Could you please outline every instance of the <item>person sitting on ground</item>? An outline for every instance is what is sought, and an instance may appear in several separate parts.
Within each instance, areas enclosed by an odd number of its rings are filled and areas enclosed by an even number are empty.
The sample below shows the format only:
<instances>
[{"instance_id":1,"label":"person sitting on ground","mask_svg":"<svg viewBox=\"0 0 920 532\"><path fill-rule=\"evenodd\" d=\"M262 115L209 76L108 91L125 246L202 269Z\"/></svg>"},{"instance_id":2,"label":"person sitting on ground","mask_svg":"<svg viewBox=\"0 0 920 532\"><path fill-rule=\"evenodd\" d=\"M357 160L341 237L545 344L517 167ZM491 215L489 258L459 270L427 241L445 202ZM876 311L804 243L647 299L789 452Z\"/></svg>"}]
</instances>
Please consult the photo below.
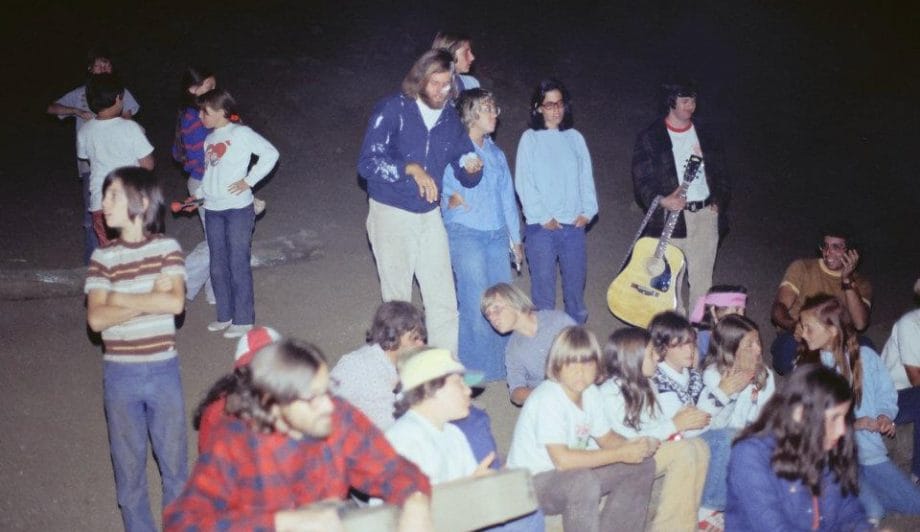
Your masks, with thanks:
<instances>
[{"instance_id":1,"label":"person sitting on ground","mask_svg":"<svg viewBox=\"0 0 920 532\"><path fill-rule=\"evenodd\" d=\"M609 426L614 432L627 438L647 436L659 439L663 442L654 455L657 476L664 475L658 506L649 529L654 531L695 530L697 526L698 511L709 461L709 449L705 442L698 438L681 439L676 437L681 431L693 428L702 428L709 419L709 415L693 406L682 409L672 418L665 418L657 401L650 380L656 369L655 352L649 347L650 337L645 329L627 328L614 331L603 348L603 365L608 379L599 386Z\"/></svg>"},{"instance_id":2,"label":"person sitting on ground","mask_svg":"<svg viewBox=\"0 0 920 532\"><path fill-rule=\"evenodd\" d=\"M377 428L384 431L394 423L395 390L399 382L396 364L400 356L425 345L427 334L423 313L409 302L401 301L392 301L380 305L375 313L371 327L367 334L367 345L351 353L343 355L331 372L334 393L350 402L365 414ZM451 422L463 431L472 447L476 457L480 460L498 449L491 431L491 423L487 412L471 405L469 416ZM492 466L496 469L500 467L501 461L497 457Z\"/></svg>"},{"instance_id":3,"label":"person sitting on ground","mask_svg":"<svg viewBox=\"0 0 920 532\"><path fill-rule=\"evenodd\" d=\"M523 407L515 427L508 459L508 466L526 468L531 472L540 509L547 515L562 514L564 530L584 532L644 530L656 463L651 459L660 444L656 438L643 437L627 440L610 429L604 409L603 399L596 385L602 371L599 346L594 334L579 325L562 329L554 342L546 363L547 379L534 390ZM606 501L600 510L600 500L605 494Z\"/></svg>"},{"instance_id":4,"label":"person sitting on ground","mask_svg":"<svg viewBox=\"0 0 920 532\"><path fill-rule=\"evenodd\" d=\"M845 305L832 294L820 294L806 300L800 312L803 347L796 364L820 363L842 375L852 388L854 407L856 439L859 465L859 497L870 519L878 523L887 511L916 515L920 514L920 489L889 459L886 447L881 436L893 437L896 429L894 422L898 412L897 395L893 384L878 354L871 348L857 344L855 327Z\"/></svg>"},{"instance_id":5,"label":"person sitting on ground","mask_svg":"<svg viewBox=\"0 0 920 532\"><path fill-rule=\"evenodd\" d=\"M776 337L771 347L773 367L782 376L792 371L801 331L797 329L801 308L807 298L823 293L837 297L847 310L857 331L863 331L868 327L872 297L872 287L868 280L856 271L860 256L854 241L853 230L848 222L838 222L823 229L819 249L822 257L815 259L798 259L788 267L776 295L771 312L771 320L778 328ZM864 337L859 339L861 344L874 348Z\"/></svg>"},{"instance_id":6,"label":"person sitting on ground","mask_svg":"<svg viewBox=\"0 0 920 532\"><path fill-rule=\"evenodd\" d=\"M235 385L236 376L232 372L220 379L208 392L196 409L193 420L193 428L199 432L198 441L198 455L203 454L212 440L213 431L223 416L226 408L226 395ZM281 340L281 335L275 330L269 327L259 326L247 332L238 342L234 358L234 369L250 364L256 352L261 348Z\"/></svg>"},{"instance_id":7,"label":"person sitting on ground","mask_svg":"<svg viewBox=\"0 0 920 532\"><path fill-rule=\"evenodd\" d=\"M891 334L882 351L882 357L898 393L898 414L894 421L896 425L913 423L912 481L916 484L920 483L920 309L916 309L905 314L894 324ZM920 296L920 279L915 286L915 292Z\"/></svg>"},{"instance_id":8,"label":"person sitting on ground","mask_svg":"<svg viewBox=\"0 0 920 532\"><path fill-rule=\"evenodd\" d=\"M486 290L483 294L481 302L481 310L495 330L501 334L510 334L505 350L505 362L510 399L513 404L521 406L536 387L546 379L545 371L546 362L552 343L559 331L568 326L575 325L575 321L565 312L557 310L536 310L530 299L521 289L506 283L499 283Z\"/></svg>"},{"instance_id":9,"label":"person sitting on ground","mask_svg":"<svg viewBox=\"0 0 920 532\"><path fill-rule=\"evenodd\" d=\"M740 434L733 445L728 474L728 494L725 516L726 530L743 530L753 532L772 532L781 530L864 531L876 529L869 521L856 494L859 489L853 418L849 413L854 397L846 380L833 372L817 365L807 365L796 370L781 391L774 395L757 420Z\"/></svg>"},{"instance_id":10,"label":"person sitting on ground","mask_svg":"<svg viewBox=\"0 0 920 532\"><path fill-rule=\"evenodd\" d=\"M226 414L214 429L211 444L199 460L181 495L165 509L163 522L165 531L211 530L216 528L302 530L308 524L321 531L341 527L336 508L309 506L327 500L345 500L350 488L378 497L390 504L402 506L399 530L432 530L429 504L430 486L427 478L415 465L397 454L381 432L355 407L329 394L329 371L324 355L313 345L289 339L260 349L249 365L234 369L234 386L227 393Z\"/></svg>"},{"instance_id":11,"label":"person sitting on ground","mask_svg":"<svg viewBox=\"0 0 920 532\"><path fill-rule=\"evenodd\" d=\"M658 364L652 380L657 399L666 418L672 419L683 409L689 406L695 406L711 416L717 416L726 405L718 398L733 395L741 391L753 379L754 371L742 370L720 380L717 391L705 385L702 374L696 367L696 343L695 332L685 317L673 311L658 313L648 326L652 348L657 356ZM710 461L698 516L700 528L706 530L723 528L722 514L725 504L725 479L724 474L730 451L731 438L734 432L723 429L711 430L709 418L702 427L683 431L682 437L700 436L709 446Z\"/></svg>"},{"instance_id":12,"label":"person sitting on ground","mask_svg":"<svg viewBox=\"0 0 920 532\"><path fill-rule=\"evenodd\" d=\"M709 345L713 328L722 317L734 314L744 315L746 311L747 295L747 290L744 286L736 285L717 285L711 287L705 296L698 299L690 316L690 322L697 328L697 346L700 359L698 363L700 367L704 366L706 356L709 350Z\"/></svg>"},{"instance_id":13,"label":"person sitting on ground","mask_svg":"<svg viewBox=\"0 0 920 532\"><path fill-rule=\"evenodd\" d=\"M740 430L746 427L758 417L762 409L775 391L775 377L763 361L761 340L758 327L752 320L740 315L729 315L717 323L713 332L703 376L704 385L715 393L719 401L725 405L712 419L710 427L714 429L724 428ZM740 391L730 396L725 394L720 386L722 380L740 372L753 372L753 379Z\"/></svg>"}]
</instances>

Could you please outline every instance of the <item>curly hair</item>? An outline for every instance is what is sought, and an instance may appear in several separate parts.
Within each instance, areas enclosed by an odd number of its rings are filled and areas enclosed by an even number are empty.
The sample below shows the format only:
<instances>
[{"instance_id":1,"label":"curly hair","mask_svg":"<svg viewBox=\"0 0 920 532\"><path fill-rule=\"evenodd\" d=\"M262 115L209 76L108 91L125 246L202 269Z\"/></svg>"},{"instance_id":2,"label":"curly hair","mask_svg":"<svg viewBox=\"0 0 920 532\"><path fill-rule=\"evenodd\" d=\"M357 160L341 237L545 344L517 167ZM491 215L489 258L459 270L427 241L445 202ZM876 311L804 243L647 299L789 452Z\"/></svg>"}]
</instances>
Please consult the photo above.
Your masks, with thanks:
<instances>
[{"instance_id":1,"label":"curly hair","mask_svg":"<svg viewBox=\"0 0 920 532\"><path fill-rule=\"evenodd\" d=\"M427 331L424 319L424 313L407 301L390 301L379 306L374 315L371 327L366 334L366 343L371 344L379 344L384 351L393 351L399 347L402 336L408 332L416 332L424 341L427 337Z\"/></svg>"},{"instance_id":2,"label":"curly hair","mask_svg":"<svg viewBox=\"0 0 920 532\"><path fill-rule=\"evenodd\" d=\"M743 338L750 332L756 332L759 340L759 329L756 323L744 316L738 315L728 315L721 319L716 325L713 331L706 359L706 367L715 366L720 375L726 376L734 366L737 360L736 356ZM762 359L755 370L754 378L752 382L757 390L763 389L766 384L768 376L768 370Z\"/></svg>"},{"instance_id":3,"label":"curly hair","mask_svg":"<svg viewBox=\"0 0 920 532\"><path fill-rule=\"evenodd\" d=\"M626 404L624 424L638 431L641 430L641 415L644 408L651 418L656 417L659 410L657 400L650 381L642 372L642 367L650 337L647 331L637 328L623 328L611 334L602 351L602 361L607 377L616 379Z\"/></svg>"},{"instance_id":4,"label":"curly hair","mask_svg":"<svg viewBox=\"0 0 920 532\"><path fill-rule=\"evenodd\" d=\"M493 93L487 90L479 88L474 88L462 92L458 98L455 105L461 120L465 127L469 130L473 123L480 118L480 114L483 104L488 103L495 105Z\"/></svg>"},{"instance_id":5,"label":"curly hair","mask_svg":"<svg viewBox=\"0 0 920 532\"><path fill-rule=\"evenodd\" d=\"M832 450L825 452L825 411L853 400L852 392L847 382L834 372L819 365L809 364L795 370L784 388L773 396L763 409L758 419L739 434L734 443L753 437L769 436L776 439L776 447L771 458L772 469L779 477L792 481L801 481L816 496L821 496L821 480L826 467L831 470L840 484L842 495L858 494L858 466L853 425L854 418L852 405L846 416L846 431Z\"/></svg>"},{"instance_id":6,"label":"curly hair","mask_svg":"<svg viewBox=\"0 0 920 532\"><path fill-rule=\"evenodd\" d=\"M824 326L833 330L834 334L832 351L835 362L835 368L851 385L855 403L857 407L861 404L863 383L863 371L857 333L851 317L845 305L837 297L821 293L806 299L799 313L800 320L805 316L814 315ZM810 363L820 363L820 350L810 351L806 342L801 340L795 365Z\"/></svg>"},{"instance_id":7,"label":"curly hair","mask_svg":"<svg viewBox=\"0 0 920 532\"><path fill-rule=\"evenodd\" d=\"M258 432L272 432L277 418L272 411L275 405L285 405L312 395L311 385L314 377L321 368L327 366L326 358L316 345L291 339L287 339L267 346L258 351L249 365L239 367L216 382L207 393L196 411L196 422L200 422L200 417L207 405L222 397L226 397L225 413L245 420Z\"/></svg>"}]
</instances>

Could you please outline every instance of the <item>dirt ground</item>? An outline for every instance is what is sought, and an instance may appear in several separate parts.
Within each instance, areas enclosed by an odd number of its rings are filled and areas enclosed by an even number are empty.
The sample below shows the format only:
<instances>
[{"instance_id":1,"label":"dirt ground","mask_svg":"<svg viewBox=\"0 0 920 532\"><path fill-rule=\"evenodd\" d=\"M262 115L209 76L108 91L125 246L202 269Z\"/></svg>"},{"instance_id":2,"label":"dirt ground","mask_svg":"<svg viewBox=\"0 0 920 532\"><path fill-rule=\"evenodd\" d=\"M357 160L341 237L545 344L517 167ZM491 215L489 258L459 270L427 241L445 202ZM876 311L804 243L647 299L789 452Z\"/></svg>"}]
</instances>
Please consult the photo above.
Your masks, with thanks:
<instances>
[{"instance_id":1,"label":"dirt ground","mask_svg":"<svg viewBox=\"0 0 920 532\"><path fill-rule=\"evenodd\" d=\"M268 212L257 224L255 240L263 241L307 231L320 247L312 255L255 270L257 322L320 345L332 360L361 345L372 313L380 299L375 269L365 234L366 198L354 168L367 117L375 101L397 90L407 69L439 28L458 28L474 35L475 73L485 87L494 90L503 110L496 139L513 163L533 86L550 74L565 81L574 96L575 126L584 134L593 158L601 213L588 235L590 328L604 336L622 325L606 310L604 296L642 215L633 200L628 168L635 132L659 115L656 88L670 72L686 72L700 82L699 115L722 128L735 187L731 232L721 247L715 282L746 284L750 293L749 314L761 324L766 342L773 340L767 312L785 267L794 258L814 255L819 221L843 216L862 229L863 269L876 288L870 337L881 347L895 318L914 305L910 289L920 270L915 219L918 191L909 154L916 138L917 14L877 6L808 3L789 8L746 3L654 4L642 8L540 1L509 5L476 1L434 7L424 2L348 3L230 2L175 9L110 2L74 7L43 3L8 8L3 34L10 44L7 61L0 166L0 279L40 271L79 268L82 251L80 188L74 172L73 125L44 115L45 105L82 82L82 53L100 36L111 42L122 75L142 106L138 118L156 149L157 170L171 199L183 197L184 179L170 160L180 68L190 61L210 64L243 105L243 119L275 144L281 152L279 167L257 193L268 202ZM0 479L0 530L116 530L120 527L102 409L100 349L87 332L82 296L48 297L54 290L13 293L0 282ZM231 366L234 343L204 330L214 311L201 298L188 304L178 339L187 407L191 410L211 383ZM506 452L517 413L507 400L504 383L494 383L478 400L490 412L501 451ZM196 218L171 219L167 231L189 249L203 238ZM918 529L920 518L887 520L896 530ZM159 481L151 462L152 503L159 504ZM191 434L188 453L194 459L195 435Z\"/></svg>"}]
</instances>

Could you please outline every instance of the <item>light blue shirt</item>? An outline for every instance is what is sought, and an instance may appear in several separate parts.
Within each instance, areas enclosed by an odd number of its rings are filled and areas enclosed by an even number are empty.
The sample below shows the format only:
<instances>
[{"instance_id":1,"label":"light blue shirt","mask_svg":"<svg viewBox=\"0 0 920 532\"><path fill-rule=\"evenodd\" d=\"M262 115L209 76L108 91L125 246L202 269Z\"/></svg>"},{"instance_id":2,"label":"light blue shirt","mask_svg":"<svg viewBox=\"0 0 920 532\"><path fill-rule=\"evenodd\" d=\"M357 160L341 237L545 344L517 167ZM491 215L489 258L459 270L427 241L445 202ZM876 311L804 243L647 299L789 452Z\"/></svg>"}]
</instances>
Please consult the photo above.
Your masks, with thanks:
<instances>
[{"instance_id":1,"label":"light blue shirt","mask_svg":"<svg viewBox=\"0 0 920 532\"><path fill-rule=\"evenodd\" d=\"M875 419L880 415L886 415L893 421L898 414L897 394L890 376L879 355L873 349L860 345L860 360L862 367L862 397L860 405L854 405L856 418L865 417ZM880 434L865 430L855 430L859 464L869 466L888 461L887 450ZM821 351L821 363L831 369L835 368L833 353Z\"/></svg>"},{"instance_id":2,"label":"light blue shirt","mask_svg":"<svg viewBox=\"0 0 920 532\"><path fill-rule=\"evenodd\" d=\"M479 184L471 188L463 187L455 177L452 167L448 165L444 173L443 190L441 196L441 207L445 225L455 223L477 230L488 231L507 228L512 241L516 244L521 242L520 222L515 200L511 173L504 152L486 135L482 148L473 143L477 154L483 161L483 175ZM449 197L455 192L464 197L464 204L453 208L448 208Z\"/></svg>"},{"instance_id":3,"label":"light blue shirt","mask_svg":"<svg viewBox=\"0 0 920 532\"><path fill-rule=\"evenodd\" d=\"M598 207L590 155L582 135L576 130L571 128L564 131L530 129L524 132L519 142L516 163L516 188L527 224L543 224L554 218L560 223L572 225L580 214L591 220L597 213Z\"/></svg>"}]
</instances>

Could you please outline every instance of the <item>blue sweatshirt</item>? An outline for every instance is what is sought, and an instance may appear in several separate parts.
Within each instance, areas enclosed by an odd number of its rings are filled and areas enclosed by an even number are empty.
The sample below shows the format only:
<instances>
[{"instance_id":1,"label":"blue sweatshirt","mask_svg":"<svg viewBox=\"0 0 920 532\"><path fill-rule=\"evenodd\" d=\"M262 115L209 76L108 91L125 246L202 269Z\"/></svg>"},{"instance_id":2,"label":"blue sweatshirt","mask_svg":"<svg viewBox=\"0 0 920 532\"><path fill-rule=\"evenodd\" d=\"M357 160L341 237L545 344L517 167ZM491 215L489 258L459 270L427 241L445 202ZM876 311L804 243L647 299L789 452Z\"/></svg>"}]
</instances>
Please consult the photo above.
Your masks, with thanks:
<instances>
[{"instance_id":1,"label":"blue sweatshirt","mask_svg":"<svg viewBox=\"0 0 920 532\"><path fill-rule=\"evenodd\" d=\"M799 481L791 481L778 477L772 468L771 458L777 443L772 436L752 436L736 443L732 448L728 470L728 486L725 516L725 532L738 531L764 532L787 531L811 531L814 517L812 493ZM822 478L821 493L818 504L820 520L818 531L855 531L874 530L873 526L869 523L858 497L852 493L844 497L833 473L827 470Z\"/></svg>"},{"instance_id":2,"label":"blue sweatshirt","mask_svg":"<svg viewBox=\"0 0 920 532\"><path fill-rule=\"evenodd\" d=\"M898 414L897 394L890 376L884 364L878 354L869 347L860 346L860 362L862 366L862 397L860 405L854 405L854 414L856 418L865 417L875 419L880 415L886 415L893 421ZM864 430L856 430L855 432L859 463L867 466L874 465L888 461L887 450L880 433ZM821 352L821 358L822 364L831 369L835 369L833 353L828 352Z\"/></svg>"},{"instance_id":3,"label":"blue sweatshirt","mask_svg":"<svg viewBox=\"0 0 920 532\"><path fill-rule=\"evenodd\" d=\"M590 220L598 213L598 208L590 155L582 135L574 129L560 130L536 130L530 129L524 132L519 142L516 163L516 188L527 224L544 224L553 218L561 224L573 224L578 216L582 215Z\"/></svg>"},{"instance_id":4,"label":"blue sweatshirt","mask_svg":"<svg viewBox=\"0 0 920 532\"><path fill-rule=\"evenodd\" d=\"M445 106L433 128L429 131L424 123L416 100L400 94L383 99L376 105L370 118L358 161L358 173L367 181L369 197L376 201L411 212L422 213L438 208L438 202L430 203L420 196L416 182L405 170L406 165L413 162L421 165L434 180L440 194L443 189L443 178L445 167L451 165L461 184L466 187L472 187L480 182L482 171L470 175L460 164L461 156L475 152L474 146L453 106Z\"/></svg>"},{"instance_id":5,"label":"blue sweatshirt","mask_svg":"<svg viewBox=\"0 0 920 532\"><path fill-rule=\"evenodd\" d=\"M484 164L482 180L474 188L463 188L460 182L455 178L452 166L448 166L445 170L441 200L442 213L445 225L454 223L478 230L489 231L507 228L511 240L516 244L521 242L520 221L516 204L511 173L505 155L490 137L486 136L482 147L473 145ZM464 197L464 204L453 208L448 207L449 198L455 191Z\"/></svg>"}]
</instances>

